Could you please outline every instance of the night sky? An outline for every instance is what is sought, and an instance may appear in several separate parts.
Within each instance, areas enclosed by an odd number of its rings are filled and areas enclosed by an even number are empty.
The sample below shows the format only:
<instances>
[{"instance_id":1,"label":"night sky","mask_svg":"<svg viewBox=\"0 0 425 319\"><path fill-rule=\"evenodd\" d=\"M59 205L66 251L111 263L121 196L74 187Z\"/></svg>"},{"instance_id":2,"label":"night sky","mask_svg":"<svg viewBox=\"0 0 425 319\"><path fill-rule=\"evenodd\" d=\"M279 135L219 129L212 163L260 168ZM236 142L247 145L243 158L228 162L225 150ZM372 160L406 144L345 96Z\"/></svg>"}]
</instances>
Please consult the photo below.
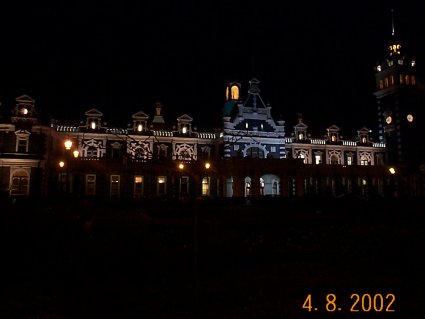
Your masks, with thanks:
<instances>
[{"instance_id":1,"label":"night sky","mask_svg":"<svg viewBox=\"0 0 425 319\"><path fill-rule=\"evenodd\" d=\"M379 58L383 56L391 33L391 8L395 9L396 31L417 58L418 75L424 72L425 49L424 40L425 22L421 8L406 2L395 5L389 3L371 4L366 1L341 2L337 4L323 1L290 3L279 1L239 1L157 1L126 5L121 2L107 5L101 3L80 5L70 2L66 5L16 4L1 9L0 48L0 99L3 110L11 109L17 96L27 94L35 99L37 109L43 116L66 120L83 121L85 111L94 107L104 112L104 120L111 126L124 126L131 121L131 114L143 109L152 119L154 102L163 102L166 122L173 123L178 116L187 113L194 118L194 124L200 131L219 125L221 111L224 101L224 83L230 80L240 80L246 93L249 79L256 77L261 81L262 97L272 105L274 116L282 115L289 127L295 124L297 113L302 113L311 130L323 133L332 123L342 127L344 137L356 135L356 130L364 126L376 130L376 110L373 93L375 86L373 69Z\"/></svg>"}]
</instances>

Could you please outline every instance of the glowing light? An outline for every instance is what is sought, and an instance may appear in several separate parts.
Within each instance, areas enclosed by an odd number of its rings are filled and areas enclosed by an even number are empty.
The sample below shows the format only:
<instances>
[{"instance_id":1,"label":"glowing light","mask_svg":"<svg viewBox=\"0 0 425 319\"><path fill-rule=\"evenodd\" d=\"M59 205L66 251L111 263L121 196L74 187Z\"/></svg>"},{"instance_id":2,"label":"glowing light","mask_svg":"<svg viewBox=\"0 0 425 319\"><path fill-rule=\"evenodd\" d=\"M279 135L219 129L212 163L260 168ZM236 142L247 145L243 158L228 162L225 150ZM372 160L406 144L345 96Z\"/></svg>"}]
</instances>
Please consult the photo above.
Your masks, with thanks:
<instances>
[{"instance_id":1,"label":"glowing light","mask_svg":"<svg viewBox=\"0 0 425 319\"><path fill-rule=\"evenodd\" d=\"M28 113L28 109L26 108L24 108L21 110L22 114L27 115Z\"/></svg>"},{"instance_id":2,"label":"glowing light","mask_svg":"<svg viewBox=\"0 0 425 319\"><path fill-rule=\"evenodd\" d=\"M62 161L59 162L59 167L63 168L65 165L66 164Z\"/></svg>"},{"instance_id":3,"label":"glowing light","mask_svg":"<svg viewBox=\"0 0 425 319\"><path fill-rule=\"evenodd\" d=\"M187 127L185 126L183 126L182 131L183 134L186 134L187 132Z\"/></svg>"},{"instance_id":4,"label":"glowing light","mask_svg":"<svg viewBox=\"0 0 425 319\"><path fill-rule=\"evenodd\" d=\"M396 172L395 168L391 167L389 169L390 174L394 175Z\"/></svg>"},{"instance_id":5,"label":"glowing light","mask_svg":"<svg viewBox=\"0 0 425 319\"><path fill-rule=\"evenodd\" d=\"M378 65L377 67L377 71L380 72L382 70L381 65Z\"/></svg>"},{"instance_id":6,"label":"glowing light","mask_svg":"<svg viewBox=\"0 0 425 319\"><path fill-rule=\"evenodd\" d=\"M407 121L409 122L413 122L413 119L414 121L413 115L409 114L407 116Z\"/></svg>"},{"instance_id":7,"label":"glowing light","mask_svg":"<svg viewBox=\"0 0 425 319\"><path fill-rule=\"evenodd\" d=\"M205 162L205 168L208 169L212 166L211 165L208 161L206 164Z\"/></svg>"},{"instance_id":8,"label":"glowing light","mask_svg":"<svg viewBox=\"0 0 425 319\"><path fill-rule=\"evenodd\" d=\"M412 60L411 62L411 66L414 67L415 65L415 60Z\"/></svg>"},{"instance_id":9,"label":"glowing light","mask_svg":"<svg viewBox=\"0 0 425 319\"><path fill-rule=\"evenodd\" d=\"M392 122L392 117L391 116L387 116L385 120L387 124L391 124Z\"/></svg>"},{"instance_id":10,"label":"glowing light","mask_svg":"<svg viewBox=\"0 0 425 319\"><path fill-rule=\"evenodd\" d=\"M236 100L240 99L239 98L239 90L238 86L234 85L231 88L231 99Z\"/></svg>"},{"instance_id":11,"label":"glowing light","mask_svg":"<svg viewBox=\"0 0 425 319\"><path fill-rule=\"evenodd\" d=\"M180 170L184 169L184 164L182 163L180 163L178 167L179 167Z\"/></svg>"},{"instance_id":12,"label":"glowing light","mask_svg":"<svg viewBox=\"0 0 425 319\"><path fill-rule=\"evenodd\" d=\"M79 151L78 150L74 150L73 153L74 158L78 158L79 156Z\"/></svg>"},{"instance_id":13,"label":"glowing light","mask_svg":"<svg viewBox=\"0 0 425 319\"><path fill-rule=\"evenodd\" d=\"M142 124L139 124L137 128L138 132L140 132L144 129L143 128Z\"/></svg>"},{"instance_id":14,"label":"glowing light","mask_svg":"<svg viewBox=\"0 0 425 319\"><path fill-rule=\"evenodd\" d=\"M96 129L96 124L93 120L91 123L91 129Z\"/></svg>"},{"instance_id":15,"label":"glowing light","mask_svg":"<svg viewBox=\"0 0 425 319\"><path fill-rule=\"evenodd\" d=\"M64 144L66 150L70 150L72 146L73 142L72 141L68 139L68 140L65 141Z\"/></svg>"}]
</instances>

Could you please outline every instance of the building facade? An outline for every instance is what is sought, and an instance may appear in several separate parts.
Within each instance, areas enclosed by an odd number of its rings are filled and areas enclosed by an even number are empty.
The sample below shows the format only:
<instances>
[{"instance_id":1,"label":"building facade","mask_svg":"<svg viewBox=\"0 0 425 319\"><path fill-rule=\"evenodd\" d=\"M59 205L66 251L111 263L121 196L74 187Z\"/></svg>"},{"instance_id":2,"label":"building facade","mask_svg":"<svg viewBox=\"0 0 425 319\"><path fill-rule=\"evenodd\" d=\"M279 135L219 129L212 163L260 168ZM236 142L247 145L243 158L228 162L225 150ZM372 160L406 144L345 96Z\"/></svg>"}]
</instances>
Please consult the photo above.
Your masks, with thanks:
<instances>
[{"instance_id":1,"label":"building facade","mask_svg":"<svg viewBox=\"0 0 425 319\"><path fill-rule=\"evenodd\" d=\"M254 78L249 81L249 87L245 88L237 81L227 83L225 87L226 100L222 110L222 125L211 132L195 129L193 117L184 113L169 124L163 118L164 107L160 103L154 104L152 116L144 109L128 117L132 124L124 128L105 125L102 111L94 107L86 111L82 123L67 125L57 122L44 125L39 120L33 99L26 95L18 97L10 115L0 122L0 191L3 196L22 197L70 196L77 198L92 196L115 200L122 199L169 198L182 200L201 197L249 197L273 196L296 197L315 195L335 197L353 194L364 197L379 197L404 195L423 196L425 188L424 144L421 140L424 131L422 99L415 74L415 60L404 53L402 43L393 37L385 60L376 66L375 72L377 89L375 93L378 109L379 141L373 142L368 127L359 127L356 138L351 140L343 139L339 126L333 125L324 130L322 136L314 137L308 130L308 126L299 115L297 125L287 128L283 119L273 119L271 105L263 102L259 80Z\"/></svg>"}]
</instances>

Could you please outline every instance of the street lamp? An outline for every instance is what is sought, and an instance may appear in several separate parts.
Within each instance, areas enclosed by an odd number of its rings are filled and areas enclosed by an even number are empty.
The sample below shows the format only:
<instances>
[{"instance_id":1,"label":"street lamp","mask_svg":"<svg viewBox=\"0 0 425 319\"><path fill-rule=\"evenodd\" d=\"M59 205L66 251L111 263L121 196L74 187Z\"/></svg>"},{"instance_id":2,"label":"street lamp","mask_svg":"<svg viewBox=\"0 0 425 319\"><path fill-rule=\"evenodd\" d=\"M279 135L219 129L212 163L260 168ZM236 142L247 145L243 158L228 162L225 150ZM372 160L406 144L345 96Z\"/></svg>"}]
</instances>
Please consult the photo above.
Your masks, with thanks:
<instances>
[{"instance_id":1,"label":"street lamp","mask_svg":"<svg viewBox=\"0 0 425 319\"><path fill-rule=\"evenodd\" d=\"M72 140L68 139L66 141L65 139L64 145L66 150L70 150L73 144Z\"/></svg>"}]
</instances>

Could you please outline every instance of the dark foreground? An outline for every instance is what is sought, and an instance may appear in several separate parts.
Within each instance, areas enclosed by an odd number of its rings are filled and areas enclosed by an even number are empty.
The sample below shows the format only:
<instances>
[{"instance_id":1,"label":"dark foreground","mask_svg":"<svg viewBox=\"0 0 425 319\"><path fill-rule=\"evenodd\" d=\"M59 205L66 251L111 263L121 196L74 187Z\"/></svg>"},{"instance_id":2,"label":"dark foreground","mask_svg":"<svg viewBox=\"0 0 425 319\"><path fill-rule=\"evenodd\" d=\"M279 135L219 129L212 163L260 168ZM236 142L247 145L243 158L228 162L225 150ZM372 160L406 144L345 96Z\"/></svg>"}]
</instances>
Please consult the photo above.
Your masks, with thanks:
<instances>
[{"instance_id":1,"label":"dark foreground","mask_svg":"<svg viewBox=\"0 0 425 319\"><path fill-rule=\"evenodd\" d=\"M200 202L196 205L168 203L122 204L116 203L55 204L4 203L1 215L1 254L2 258L0 318L203 318L411 318L424 318L424 305L424 203L407 201L374 202L352 199L328 201L286 201L270 199L248 203ZM332 312L332 303L326 311L326 294L336 295L336 310ZM313 296L311 312L301 307L309 294ZM352 294L359 294L360 301L355 305L356 297ZM373 298L370 311L368 297ZM381 294L384 305L378 304Z\"/></svg>"}]
</instances>

